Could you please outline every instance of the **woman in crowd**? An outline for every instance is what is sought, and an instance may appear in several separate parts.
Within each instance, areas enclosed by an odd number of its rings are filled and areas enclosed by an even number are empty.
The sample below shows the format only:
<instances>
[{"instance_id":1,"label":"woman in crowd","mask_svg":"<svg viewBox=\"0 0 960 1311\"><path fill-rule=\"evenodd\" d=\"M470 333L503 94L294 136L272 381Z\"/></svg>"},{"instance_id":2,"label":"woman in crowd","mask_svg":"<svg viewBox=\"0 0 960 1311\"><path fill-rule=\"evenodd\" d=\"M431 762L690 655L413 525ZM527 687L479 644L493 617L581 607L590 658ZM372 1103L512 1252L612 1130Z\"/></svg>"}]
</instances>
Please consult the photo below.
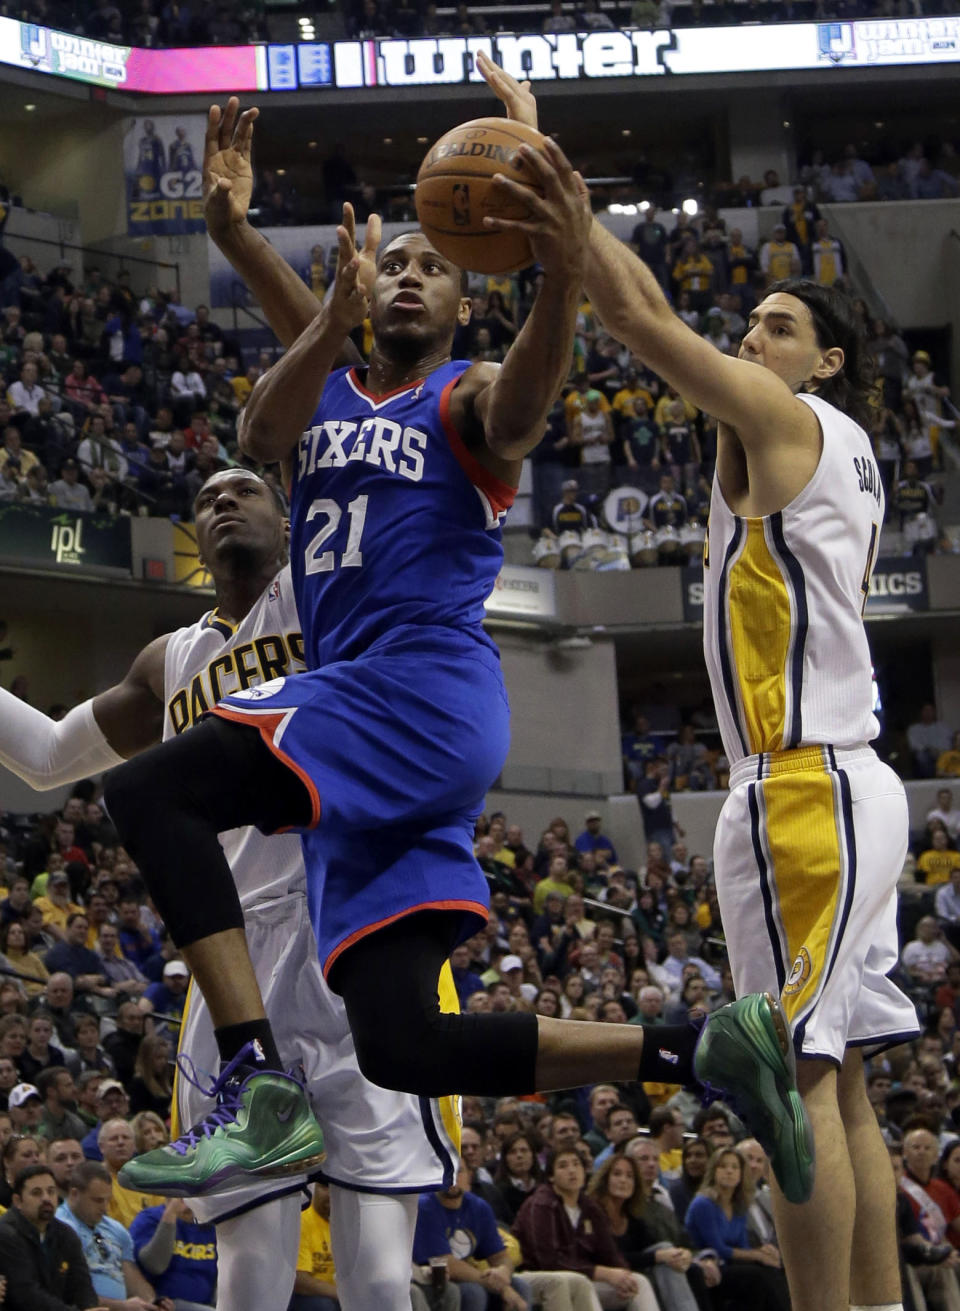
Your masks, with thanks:
<instances>
[{"instance_id":1,"label":"woman in crowd","mask_svg":"<svg viewBox=\"0 0 960 1311\"><path fill-rule=\"evenodd\" d=\"M693 1198L697 1195L703 1182L711 1154L711 1147L702 1138L686 1139L682 1148L681 1173L676 1179L667 1181L667 1186L677 1217L684 1217Z\"/></svg>"},{"instance_id":2,"label":"woman in crowd","mask_svg":"<svg viewBox=\"0 0 960 1311\"><path fill-rule=\"evenodd\" d=\"M600 1166L591 1180L588 1191L603 1209L618 1247L632 1270L644 1272L653 1284L663 1311L710 1311L711 1304L700 1268L695 1265L689 1239L672 1213L653 1199L652 1186L656 1180L659 1164L656 1143L643 1144L649 1147L653 1174L645 1185L643 1164L634 1157L616 1153Z\"/></svg>"},{"instance_id":3,"label":"woman in crowd","mask_svg":"<svg viewBox=\"0 0 960 1311\"><path fill-rule=\"evenodd\" d=\"M536 1013L549 1018L562 1018L562 1005L561 996L556 988L547 986L541 989L537 996L535 1003Z\"/></svg>"},{"instance_id":4,"label":"woman in crowd","mask_svg":"<svg viewBox=\"0 0 960 1311\"><path fill-rule=\"evenodd\" d=\"M548 1182L537 1187L520 1208L514 1226L514 1232L519 1241L527 1263L535 1271L567 1270L580 1273L591 1281L601 1307L627 1311L658 1311L656 1296L648 1279L630 1271L616 1244L604 1211L585 1191L586 1175L584 1165L576 1148L561 1148L551 1156L546 1169Z\"/></svg>"},{"instance_id":5,"label":"woman in crowd","mask_svg":"<svg viewBox=\"0 0 960 1311\"><path fill-rule=\"evenodd\" d=\"M41 1162L43 1155L39 1139L29 1135L12 1134L4 1145L0 1159L4 1175L0 1181L0 1206L9 1209L12 1203L12 1185L19 1171Z\"/></svg>"},{"instance_id":6,"label":"woman in crowd","mask_svg":"<svg viewBox=\"0 0 960 1311\"><path fill-rule=\"evenodd\" d=\"M51 1041L55 1033L54 1017L47 1011L38 1009L29 1019L27 1033L27 1044L18 1061L18 1065L22 1078L25 1082L34 1083L41 1071L53 1065L65 1065L65 1056L63 1051Z\"/></svg>"},{"instance_id":7,"label":"woman in crowd","mask_svg":"<svg viewBox=\"0 0 960 1311\"><path fill-rule=\"evenodd\" d=\"M169 1133L161 1117L153 1111L145 1110L134 1115L131 1124L134 1134L137 1155L139 1155L169 1143Z\"/></svg>"},{"instance_id":8,"label":"woman in crowd","mask_svg":"<svg viewBox=\"0 0 960 1311\"><path fill-rule=\"evenodd\" d=\"M953 1139L944 1149L940 1156L939 1162L933 1176L925 1186L925 1190L946 1216L954 1216L960 1209L960 1140ZM960 1236L952 1224L947 1224L943 1240L952 1244L954 1248L960 1249Z\"/></svg>"},{"instance_id":9,"label":"woman in crowd","mask_svg":"<svg viewBox=\"0 0 960 1311\"><path fill-rule=\"evenodd\" d=\"M21 1059L26 1048L27 1038L27 1029L26 1022L23 1016L19 1014L8 1014L0 1018L0 1056L7 1057L13 1061L19 1070Z\"/></svg>"},{"instance_id":10,"label":"woman in crowd","mask_svg":"<svg viewBox=\"0 0 960 1311\"><path fill-rule=\"evenodd\" d=\"M493 1181L499 1188L509 1214L510 1224L514 1221L520 1208L525 1200L542 1181L542 1174L537 1158L537 1146L533 1135L521 1131L505 1141Z\"/></svg>"},{"instance_id":11,"label":"woman in crowd","mask_svg":"<svg viewBox=\"0 0 960 1311\"><path fill-rule=\"evenodd\" d=\"M170 1064L171 1052L169 1043L163 1035L151 1034L144 1037L139 1047L134 1067L134 1073L130 1086L130 1104L132 1112L153 1111L163 1119L169 1118L172 1087Z\"/></svg>"},{"instance_id":12,"label":"woman in crowd","mask_svg":"<svg viewBox=\"0 0 960 1311\"><path fill-rule=\"evenodd\" d=\"M747 1214L747 1229L751 1247L760 1248L768 1244L778 1248L772 1205L772 1197L769 1185L769 1160L757 1139L749 1138L740 1141L736 1147L746 1169L747 1175L753 1186L753 1198Z\"/></svg>"},{"instance_id":13,"label":"woman in crowd","mask_svg":"<svg viewBox=\"0 0 960 1311\"><path fill-rule=\"evenodd\" d=\"M24 975L34 976L34 981L23 980L23 986L28 996L32 998L42 992L48 978L49 974L43 962L38 955L28 949L27 937L24 925L18 920L14 919L0 926L0 952L5 956L12 967Z\"/></svg>"},{"instance_id":14,"label":"woman in crowd","mask_svg":"<svg viewBox=\"0 0 960 1311\"><path fill-rule=\"evenodd\" d=\"M586 991L584 982L580 974L575 971L567 975L563 985L563 995L561 1000L562 1010L562 1018L569 1018L573 1009L582 1006Z\"/></svg>"},{"instance_id":15,"label":"woman in crowd","mask_svg":"<svg viewBox=\"0 0 960 1311\"><path fill-rule=\"evenodd\" d=\"M721 1262L720 1298L723 1305L750 1306L751 1311L789 1311L789 1296L778 1250L770 1244L754 1249L749 1247L747 1216L753 1196L753 1188L739 1154L731 1147L717 1151L709 1163L701 1189L688 1208L685 1222L694 1242L702 1248L713 1248Z\"/></svg>"}]
</instances>

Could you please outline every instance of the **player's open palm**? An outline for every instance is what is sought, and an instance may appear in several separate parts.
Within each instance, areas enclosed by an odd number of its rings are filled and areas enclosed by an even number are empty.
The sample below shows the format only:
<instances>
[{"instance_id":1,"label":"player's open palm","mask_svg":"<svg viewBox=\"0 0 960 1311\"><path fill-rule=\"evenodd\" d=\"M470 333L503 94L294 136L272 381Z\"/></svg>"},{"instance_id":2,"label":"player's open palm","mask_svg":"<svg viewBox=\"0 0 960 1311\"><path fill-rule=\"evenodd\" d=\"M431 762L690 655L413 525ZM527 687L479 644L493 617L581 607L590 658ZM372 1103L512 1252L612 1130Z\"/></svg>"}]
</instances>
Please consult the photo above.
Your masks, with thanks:
<instances>
[{"instance_id":1,"label":"player's open palm","mask_svg":"<svg viewBox=\"0 0 960 1311\"><path fill-rule=\"evenodd\" d=\"M205 218L209 232L216 239L226 235L232 226L245 221L253 191L253 171L251 161L253 126L259 112L255 107L239 113L239 100L230 96L225 109L217 105L210 106L205 142L202 180Z\"/></svg>"},{"instance_id":2,"label":"player's open palm","mask_svg":"<svg viewBox=\"0 0 960 1311\"><path fill-rule=\"evenodd\" d=\"M508 118L534 128L538 128L538 116L537 103L531 90L530 81L519 82L491 59L481 50L477 56L477 67L487 83L504 105Z\"/></svg>"},{"instance_id":3,"label":"player's open palm","mask_svg":"<svg viewBox=\"0 0 960 1311\"><path fill-rule=\"evenodd\" d=\"M343 205L343 221L337 228L338 256L334 287L329 301L328 312L347 333L362 322L367 313L375 275L375 257L376 245L379 241L380 221L376 215L369 220L363 249L359 252L356 246L354 210L348 202Z\"/></svg>"},{"instance_id":4,"label":"player's open palm","mask_svg":"<svg viewBox=\"0 0 960 1311\"><path fill-rule=\"evenodd\" d=\"M588 192L585 183L557 144L549 138L544 138L543 149L539 150L525 144L519 147L524 169L528 170L534 191L497 173L491 193L529 212L527 219L509 219L487 216L483 224L494 230L520 230L528 235L534 257L547 276L582 279L592 218Z\"/></svg>"}]
</instances>

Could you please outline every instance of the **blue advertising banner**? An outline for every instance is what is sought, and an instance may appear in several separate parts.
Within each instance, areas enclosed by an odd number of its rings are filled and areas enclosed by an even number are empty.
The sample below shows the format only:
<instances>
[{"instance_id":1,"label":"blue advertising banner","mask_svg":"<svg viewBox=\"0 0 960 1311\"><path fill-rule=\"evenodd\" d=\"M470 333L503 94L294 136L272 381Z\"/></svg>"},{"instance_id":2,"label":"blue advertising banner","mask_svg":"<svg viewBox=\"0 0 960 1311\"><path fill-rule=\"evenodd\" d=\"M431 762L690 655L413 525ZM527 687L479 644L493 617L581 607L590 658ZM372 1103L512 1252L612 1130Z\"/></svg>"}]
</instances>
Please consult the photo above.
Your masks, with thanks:
<instances>
[{"instance_id":1,"label":"blue advertising banner","mask_svg":"<svg viewBox=\"0 0 960 1311\"><path fill-rule=\"evenodd\" d=\"M154 116L126 120L124 143L124 162L127 197L127 235L180 235L204 231L201 172L206 121L202 115Z\"/></svg>"}]
</instances>

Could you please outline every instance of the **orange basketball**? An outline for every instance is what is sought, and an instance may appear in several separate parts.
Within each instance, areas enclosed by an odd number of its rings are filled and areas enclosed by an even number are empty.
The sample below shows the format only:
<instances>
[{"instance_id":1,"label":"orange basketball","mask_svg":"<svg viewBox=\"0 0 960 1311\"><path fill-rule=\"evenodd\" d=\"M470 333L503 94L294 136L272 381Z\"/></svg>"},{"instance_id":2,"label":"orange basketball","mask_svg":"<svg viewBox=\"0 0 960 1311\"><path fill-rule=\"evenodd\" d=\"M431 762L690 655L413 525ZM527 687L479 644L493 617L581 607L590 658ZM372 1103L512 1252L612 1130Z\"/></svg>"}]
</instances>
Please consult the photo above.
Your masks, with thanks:
<instances>
[{"instance_id":1,"label":"orange basketball","mask_svg":"<svg viewBox=\"0 0 960 1311\"><path fill-rule=\"evenodd\" d=\"M492 117L468 121L451 130L436 142L424 158L417 177L415 200L420 227L439 252L462 268L481 273L497 274L513 272L534 263L528 240L524 233L491 231L482 224L485 215L524 220L530 215L527 207L512 201L504 202L491 192L493 175L498 172L542 195L542 189L530 183L529 170L516 152L523 142L541 149L545 138L535 129L504 118Z\"/></svg>"}]
</instances>

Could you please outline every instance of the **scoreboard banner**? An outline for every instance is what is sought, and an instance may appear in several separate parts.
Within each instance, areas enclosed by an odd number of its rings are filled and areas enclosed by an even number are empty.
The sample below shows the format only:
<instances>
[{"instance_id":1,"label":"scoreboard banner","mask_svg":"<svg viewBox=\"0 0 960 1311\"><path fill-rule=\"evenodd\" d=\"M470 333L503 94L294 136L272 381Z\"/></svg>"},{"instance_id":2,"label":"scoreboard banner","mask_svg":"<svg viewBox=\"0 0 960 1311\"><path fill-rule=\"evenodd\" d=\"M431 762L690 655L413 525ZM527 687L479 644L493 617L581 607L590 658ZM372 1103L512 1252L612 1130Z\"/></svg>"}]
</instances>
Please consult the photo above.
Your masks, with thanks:
<instances>
[{"instance_id":1,"label":"scoreboard banner","mask_svg":"<svg viewBox=\"0 0 960 1311\"><path fill-rule=\"evenodd\" d=\"M499 33L494 36L362 40L168 49L143 49L115 45L0 16L0 63L128 92L166 94L477 85L482 82L475 60L481 49L516 77L538 82L594 81L651 77L960 63L960 17L945 16L649 30L630 29L572 33Z\"/></svg>"},{"instance_id":2,"label":"scoreboard banner","mask_svg":"<svg viewBox=\"0 0 960 1311\"><path fill-rule=\"evenodd\" d=\"M124 169L126 184L127 233L131 236L156 235L180 235L204 231L201 177L206 121L203 115L154 116L126 119L124 133Z\"/></svg>"}]
</instances>

